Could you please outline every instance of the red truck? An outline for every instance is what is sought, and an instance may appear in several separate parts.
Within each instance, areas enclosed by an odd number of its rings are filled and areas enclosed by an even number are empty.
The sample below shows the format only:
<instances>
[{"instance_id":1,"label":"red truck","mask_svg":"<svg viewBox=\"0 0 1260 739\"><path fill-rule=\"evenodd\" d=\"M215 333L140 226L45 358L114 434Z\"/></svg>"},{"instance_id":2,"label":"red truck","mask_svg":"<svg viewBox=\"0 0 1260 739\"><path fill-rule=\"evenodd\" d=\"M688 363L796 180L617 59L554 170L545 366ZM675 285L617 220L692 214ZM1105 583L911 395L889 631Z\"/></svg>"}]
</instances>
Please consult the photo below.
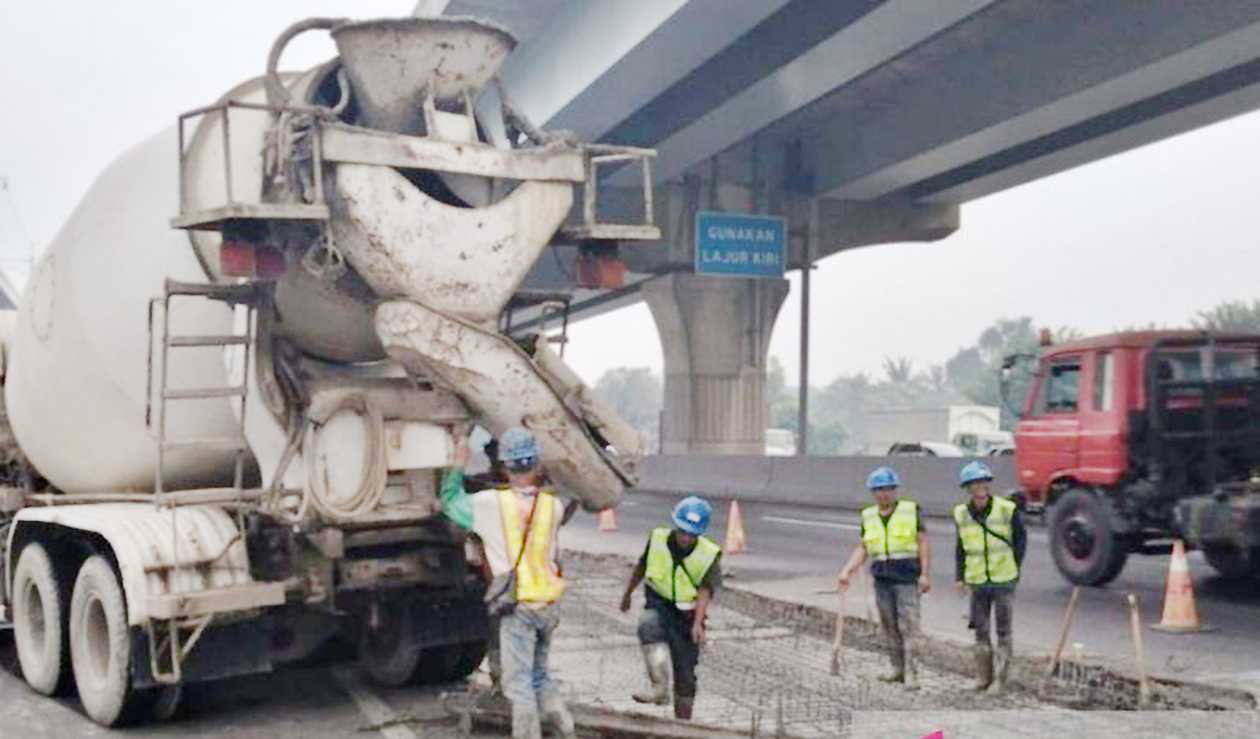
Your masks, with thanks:
<instances>
[{"instance_id":1,"label":"red truck","mask_svg":"<svg viewBox=\"0 0 1260 739\"><path fill-rule=\"evenodd\" d=\"M1130 553L1166 553L1175 537L1203 551L1209 563L1223 575L1236 577L1260 575L1260 335L1214 334L1197 331L1146 331L1120 333L1053 345L1044 340L1015 434L1018 481L1030 512L1048 512L1052 552L1057 567L1070 582L1083 585L1103 585L1118 576ZM1004 363L1004 376L1018 365L1018 355Z\"/></svg>"}]
</instances>

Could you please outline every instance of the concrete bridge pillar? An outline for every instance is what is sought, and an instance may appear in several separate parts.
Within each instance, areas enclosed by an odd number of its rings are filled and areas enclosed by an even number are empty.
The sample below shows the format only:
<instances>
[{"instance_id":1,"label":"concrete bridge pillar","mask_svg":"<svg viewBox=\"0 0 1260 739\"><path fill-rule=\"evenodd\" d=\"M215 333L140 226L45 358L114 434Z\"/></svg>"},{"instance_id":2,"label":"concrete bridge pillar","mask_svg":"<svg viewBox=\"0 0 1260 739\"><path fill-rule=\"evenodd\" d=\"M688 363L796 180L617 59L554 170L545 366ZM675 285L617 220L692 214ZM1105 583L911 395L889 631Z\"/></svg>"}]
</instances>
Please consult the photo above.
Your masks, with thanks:
<instances>
[{"instance_id":1,"label":"concrete bridge pillar","mask_svg":"<svg viewBox=\"0 0 1260 739\"><path fill-rule=\"evenodd\" d=\"M740 279L681 273L672 273L646 282L641 291L657 325L664 355L664 396L662 428L662 451L666 454L763 454L766 421L765 384L768 346L775 319L790 287L786 279Z\"/></svg>"}]
</instances>

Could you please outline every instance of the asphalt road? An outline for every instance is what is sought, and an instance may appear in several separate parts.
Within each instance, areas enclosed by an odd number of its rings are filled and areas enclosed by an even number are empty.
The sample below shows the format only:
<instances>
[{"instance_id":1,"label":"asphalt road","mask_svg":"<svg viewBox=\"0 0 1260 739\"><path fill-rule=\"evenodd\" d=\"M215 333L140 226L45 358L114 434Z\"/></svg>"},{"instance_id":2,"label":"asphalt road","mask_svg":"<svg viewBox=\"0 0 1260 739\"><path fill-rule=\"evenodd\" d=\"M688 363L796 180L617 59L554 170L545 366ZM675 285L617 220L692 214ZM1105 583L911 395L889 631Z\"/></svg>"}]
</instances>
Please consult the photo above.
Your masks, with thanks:
<instances>
[{"instance_id":1,"label":"asphalt road","mask_svg":"<svg viewBox=\"0 0 1260 739\"><path fill-rule=\"evenodd\" d=\"M374 739L455 739L462 736L440 699L440 688L407 687L387 690L366 684L351 661L317 666L284 667L271 674L238 678L188 687L176 718L162 723L144 722L117 732L96 726L82 712L75 697L52 699L33 693L22 680L7 672L0 672L0 739L92 739L121 736L153 738L206 739L238 738L243 739L341 739L358 736ZM399 719L411 719L409 723L397 723Z\"/></svg>"},{"instance_id":2,"label":"asphalt road","mask_svg":"<svg viewBox=\"0 0 1260 739\"><path fill-rule=\"evenodd\" d=\"M834 577L853 547L858 545L858 516L856 512L750 503L741 505L749 551L725 558L730 580L772 596L834 607L839 597L833 592L819 592L834 588ZM1256 582L1237 582L1218 577L1196 551L1189 558L1200 617L1213 630L1201 633L1174 635L1143 628L1150 672L1177 678L1214 681L1260 690L1260 587ZM1081 643L1084 654L1132 665L1135 659L1124 597L1129 593L1137 594L1144 624L1157 623L1160 617L1169 556L1131 556L1121 576L1105 588L1083 588L1069 644ZM1035 524L1029 526L1030 543L1017 596L1015 620L1016 650L1028 653L1052 651L1072 588L1053 565L1046 530ZM598 532L595 516L579 515L569 526L567 546L637 556L645 546L648 529L665 524L676 497L641 493L626 500L618 510L618 532ZM922 600L924 630L970 639L965 620L966 600L953 589L955 528L949 519L925 520L932 549L932 592ZM721 541L727 521L727 505L719 504L711 532ZM866 611L856 587L847 597L847 612L857 615Z\"/></svg>"}]
</instances>

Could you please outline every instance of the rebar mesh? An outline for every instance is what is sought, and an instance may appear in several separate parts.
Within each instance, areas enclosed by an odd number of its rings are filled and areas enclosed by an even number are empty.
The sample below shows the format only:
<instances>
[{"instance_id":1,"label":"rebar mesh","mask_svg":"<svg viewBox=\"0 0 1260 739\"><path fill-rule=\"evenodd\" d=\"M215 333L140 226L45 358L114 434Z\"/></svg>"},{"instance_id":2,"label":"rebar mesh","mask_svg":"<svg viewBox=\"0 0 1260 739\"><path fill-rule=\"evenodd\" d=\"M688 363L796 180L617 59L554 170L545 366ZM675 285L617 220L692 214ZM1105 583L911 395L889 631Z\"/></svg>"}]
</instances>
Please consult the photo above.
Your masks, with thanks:
<instances>
[{"instance_id":1,"label":"rebar mesh","mask_svg":"<svg viewBox=\"0 0 1260 739\"><path fill-rule=\"evenodd\" d=\"M921 690L913 692L875 679L888 665L883 653L849 646L843 649L839 675L830 675L831 644L815 635L816 625L804 615L778 615L771 619L757 619L720 606L711 610L707 641L697 673L700 687L694 716L697 722L744 731L752 735L847 736L854 711L893 711L939 709L1034 709L1044 705L1032 695L1014 693L997 702L969 690L969 680L959 675L919 667ZM552 661L572 701L658 716L669 716L671 708L637 705L629 695L647 684L635 631L640 605L624 615L617 608L625 581L602 572L582 571L570 579L570 589L562 603L561 627L552 651Z\"/></svg>"}]
</instances>

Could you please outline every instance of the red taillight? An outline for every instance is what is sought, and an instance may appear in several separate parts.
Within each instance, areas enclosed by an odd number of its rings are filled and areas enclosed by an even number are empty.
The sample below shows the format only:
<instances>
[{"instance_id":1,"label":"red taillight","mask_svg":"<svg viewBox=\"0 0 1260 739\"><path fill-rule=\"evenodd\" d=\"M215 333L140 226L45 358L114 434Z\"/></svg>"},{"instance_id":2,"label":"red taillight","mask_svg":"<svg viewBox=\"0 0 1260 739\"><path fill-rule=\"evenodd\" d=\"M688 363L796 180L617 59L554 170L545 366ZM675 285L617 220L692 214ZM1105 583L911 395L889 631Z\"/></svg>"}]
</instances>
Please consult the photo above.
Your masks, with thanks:
<instances>
[{"instance_id":1,"label":"red taillight","mask_svg":"<svg viewBox=\"0 0 1260 739\"><path fill-rule=\"evenodd\" d=\"M282 277L286 270L285 256L281 249L266 246L256 247L248 242L236 240L226 240L220 248L220 273L225 277L256 279L266 281L274 281Z\"/></svg>"},{"instance_id":2,"label":"red taillight","mask_svg":"<svg viewBox=\"0 0 1260 739\"><path fill-rule=\"evenodd\" d=\"M577 260L577 282L579 287L590 289L614 289L623 287L625 283L626 265L615 253L595 253L585 250L580 250Z\"/></svg>"},{"instance_id":3,"label":"red taillight","mask_svg":"<svg viewBox=\"0 0 1260 739\"><path fill-rule=\"evenodd\" d=\"M254 277L255 261L255 251L253 245L244 242L228 240L224 242L220 249L220 273L226 277L241 277L250 278Z\"/></svg>"},{"instance_id":4,"label":"red taillight","mask_svg":"<svg viewBox=\"0 0 1260 739\"><path fill-rule=\"evenodd\" d=\"M273 247L261 247L256 250L255 257L255 275L258 280L273 281L280 279L286 271L286 263L283 251Z\"/></svg>"}]
</instances>

